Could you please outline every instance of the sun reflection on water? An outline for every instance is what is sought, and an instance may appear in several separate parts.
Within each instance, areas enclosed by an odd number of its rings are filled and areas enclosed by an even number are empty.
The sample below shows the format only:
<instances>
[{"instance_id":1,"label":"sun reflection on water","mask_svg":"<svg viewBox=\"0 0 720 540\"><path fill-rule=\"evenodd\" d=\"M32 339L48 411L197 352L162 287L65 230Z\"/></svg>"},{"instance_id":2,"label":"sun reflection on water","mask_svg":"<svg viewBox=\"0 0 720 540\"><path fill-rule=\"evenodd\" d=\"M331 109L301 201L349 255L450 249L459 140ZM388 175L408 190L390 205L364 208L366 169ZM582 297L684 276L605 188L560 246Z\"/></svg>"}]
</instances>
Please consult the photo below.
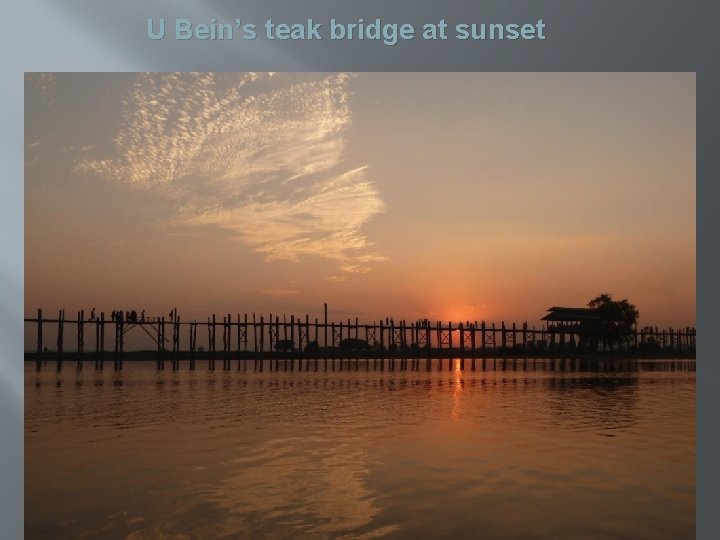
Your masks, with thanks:
<instances>
[{"instance_id":1,"label":"sun reflection on water","mask_svg":"<svg viewBox=\"0 0 720 540\"><path fill-rule=\"evenodd\" d=\"M457 419L461 414L461 400L464 389L463 370L462 359L452 359L452 373L453 395L453 403L452 416Z\"/></svg>"}]
</instances>

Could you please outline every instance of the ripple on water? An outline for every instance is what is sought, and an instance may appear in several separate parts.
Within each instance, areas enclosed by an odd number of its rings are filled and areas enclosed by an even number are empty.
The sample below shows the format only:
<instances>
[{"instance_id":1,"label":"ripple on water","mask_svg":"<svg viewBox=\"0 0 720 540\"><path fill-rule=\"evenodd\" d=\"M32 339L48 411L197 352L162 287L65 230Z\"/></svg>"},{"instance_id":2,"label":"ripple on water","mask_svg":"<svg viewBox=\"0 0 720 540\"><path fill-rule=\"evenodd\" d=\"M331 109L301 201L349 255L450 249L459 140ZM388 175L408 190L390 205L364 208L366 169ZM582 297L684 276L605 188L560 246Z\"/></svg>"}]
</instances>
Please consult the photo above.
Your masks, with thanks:
<instances>
[{"instance_id":1,"label":"ripple on water","mask_svg":"<svg viewBox=\"0 0 720 540\"><path fill-rule=\"evenodd\" d=\"M155 372L152 364L131 364L124 372L26 371L26 533L28 538L204 538L245 536L295 538L401 538L478 537L501 538L690 538L694 537L695 487L695 375L691 372L658 370L594 373L537 369L512 371L466 370L376 371L360 362L357 371L302 372L206 371Z\"/></svg>"}]
</instances>

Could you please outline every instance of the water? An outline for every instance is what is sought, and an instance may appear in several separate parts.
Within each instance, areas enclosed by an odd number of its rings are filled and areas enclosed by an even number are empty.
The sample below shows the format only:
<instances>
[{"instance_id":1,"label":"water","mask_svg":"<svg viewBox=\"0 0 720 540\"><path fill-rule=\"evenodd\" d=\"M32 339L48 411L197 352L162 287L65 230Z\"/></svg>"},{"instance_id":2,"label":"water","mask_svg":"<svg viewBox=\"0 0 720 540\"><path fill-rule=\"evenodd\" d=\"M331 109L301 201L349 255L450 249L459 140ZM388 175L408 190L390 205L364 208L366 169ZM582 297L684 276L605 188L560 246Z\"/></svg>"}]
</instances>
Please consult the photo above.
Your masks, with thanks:
<instances>
[{"instance_id":1,"label":"water","mask_svg":"<svg viewBox=\"0 0 720 540\"><path fill-rule=\"evenodd\" d=\"M26 363L25 410L25 505L26 539L94 538L134 540L148 538L301 538L670 539L695 538L695 365L658 362L604 364L601 372L583 370L577 363L486 361L487 365L444 361L442 371L435 360L429 372L424 359L416 370L381 370L363 360L335 370L304 371L254 371L252 361L245 370L207 372L205 362L195 370L156 372L154 363L126 363L124 372L95 372L90 363L79 373L71 362L58 374L52 364L37 374L33 363Z\"/></svg>"}]
</instances>

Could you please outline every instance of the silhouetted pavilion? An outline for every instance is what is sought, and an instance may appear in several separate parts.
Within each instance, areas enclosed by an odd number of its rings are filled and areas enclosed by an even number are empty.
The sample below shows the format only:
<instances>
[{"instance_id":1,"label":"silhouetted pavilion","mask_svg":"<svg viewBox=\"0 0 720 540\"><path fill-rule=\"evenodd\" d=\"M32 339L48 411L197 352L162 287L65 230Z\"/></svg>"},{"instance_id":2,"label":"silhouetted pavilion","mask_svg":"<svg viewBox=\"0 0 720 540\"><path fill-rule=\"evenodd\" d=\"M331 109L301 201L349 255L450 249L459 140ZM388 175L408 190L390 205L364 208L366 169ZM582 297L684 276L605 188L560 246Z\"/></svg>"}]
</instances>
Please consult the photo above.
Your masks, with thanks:
<instances>
[{"instance_id":1,"label":"silhouetted pavilion","mask_svg":"<svg viewBox=\"0 0 720 540\"><path fill-rule=\"evenodd\" d=\"M602 321L603 317L598 312L596 308L558 307L552 307L548 309L548 314L541 319L548 322L548 330L552 327L562 328L566 328L567 330L576 329L584 325L586 326L595 322Z\"/></svg>"},{"instance_id":2,"label":"silhouetted pavilion","mask_svg":"<svg viewBox=\"0 0 720 540\"><path fill-rule=\"evenodd\" d=\"M541 318L547 323L547 330L550 335L553 346L556 340L556 336L559 336L561 346L565 345L566 336L569 337L568 345L575 346L575 336L578 335L578 347L582 347L586 344L593 342L599 328L604 320L604 317L600 314L596 308L578 307L559 307L555 306L548 309L548 314Z\"/></svg>"}]
</instances>

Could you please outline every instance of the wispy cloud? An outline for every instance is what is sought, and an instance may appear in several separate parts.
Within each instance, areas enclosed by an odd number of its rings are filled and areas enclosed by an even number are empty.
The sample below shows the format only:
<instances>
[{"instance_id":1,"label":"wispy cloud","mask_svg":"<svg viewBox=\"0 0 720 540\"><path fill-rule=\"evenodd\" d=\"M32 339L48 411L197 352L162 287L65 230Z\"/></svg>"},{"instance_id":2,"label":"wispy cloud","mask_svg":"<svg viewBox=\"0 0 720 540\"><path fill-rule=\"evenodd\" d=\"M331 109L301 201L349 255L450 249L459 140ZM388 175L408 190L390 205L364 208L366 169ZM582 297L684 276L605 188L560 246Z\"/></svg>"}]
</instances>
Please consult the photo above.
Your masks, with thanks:
<instances>
[{"instance_id":1,"label":"wispy cloud","mask_svg":"<svg viewBox=\"0 0 720 540\"><path fill-rule=\"evenodd\" d=\"M270 290L266 290L260 291L260 293L266 295L279 298L284 297L291 296L296 294L300 291L295 290L285 289L274 289Z\"/></svg>"},{"instance_id":2,"label":"wispy cloud","mask_svg":"<svg viewBox=\"0 0 720 540\"><path fill-rule=\"evenodd\" d=\"M89 152L97 148L97 145L82 145L78 146L72 145L60 147L60 151L65 152L80 153L84 153Z\"/></svg>"},{"instance_id":3,"label":"wispy cloud","mask_svg":"<svg viewBox=\"0 0 720 540\"><path fill-rule=\"evenodd\" d=\"M77 169L119 182L132 188L152 190L167 198L177 209L172 225L214 226L229 232L234 239L266 255L268 260L283 259L296 261L305 256L317 256L336 260L342 273L368 272L372 263L383 259L362 232L362 226L385 206L365 166L348 169L344 164L345 141L342 135L352 121L348 89L349 75L337 74L299 81L269 74L221 75L203 74L139 74L124 105L124 121L113 141L114 157L89 160L87 153L77 161Z\"/></svg>"},{"instance_id":4,"label":"wispy cloud","mask_svg":"<svg viewBox=\"0 0 720 540\"><path fill-rule=\"evenodd\" d=\"M46 105L52 105L54 102L54 93L57 82L57 77L56 73L50 72L39 72L35 73L27 73L26 78L27 90L35 92L42 98Z\"/></svg>"}]
</instances>

